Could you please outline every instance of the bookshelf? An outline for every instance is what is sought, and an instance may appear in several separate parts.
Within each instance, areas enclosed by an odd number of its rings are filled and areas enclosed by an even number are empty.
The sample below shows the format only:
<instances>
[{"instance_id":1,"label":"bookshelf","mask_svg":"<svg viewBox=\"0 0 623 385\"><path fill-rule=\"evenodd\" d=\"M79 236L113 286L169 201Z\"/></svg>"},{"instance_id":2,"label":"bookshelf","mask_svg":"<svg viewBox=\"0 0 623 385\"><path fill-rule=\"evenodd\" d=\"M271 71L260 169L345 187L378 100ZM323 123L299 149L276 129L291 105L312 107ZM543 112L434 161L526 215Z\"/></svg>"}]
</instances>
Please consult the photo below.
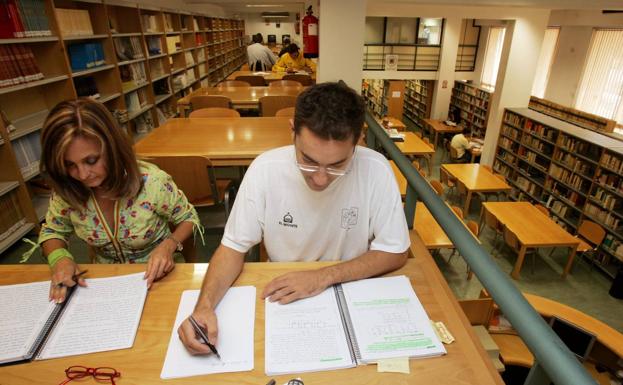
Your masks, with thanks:
<instances>
[{"instance_id":1,"label":"bookshelf","mask_svg":"<svg viewBox=\"0 0 623 385\"><path fill-rule=\"evenodd\" d=\"M105 104L133 140L137 141L168 118L177 116L177 100L201 86L215 85L246 62L246 48L243 44L244 21L216 18L205 15L112 0L30 0L22 5L36 7L20 15L24 20L23 26L0 26L0 57L12 64L10 73L6 68L0 69L0 110L6 119L0 119L0 212L9 212L9 206L16 208L9 217L0 217L0 253L31 230L36 229L46 212L49 192L39 173L39 132L50 109L60 101L81 96L90 96Z\"/></svg>"},{"instance_id":2,"label":"bookshelf","mask_svg":"<svg viewBox=\"0 0 623 385\"><path fill-rule=\"evenodd\" d=\"M362 80L362 95L368 108L378 117L390 116L402 121L405 89L405 80L367 79Z\"/></svg>"},{"instance_id":3,"label":"bookshelf","mask_svg":"<svg viewBox=\"0 0 623 385\"><path fill-rule=\"evenodd\" d=\"M605 133L612 133L616 125L616 121L608 119L592 114L558 104L551 101L533 96L530 97L529 108L542 113L562 120L570 123L593 131Z\"/></svg>"},{"instance_id":4,"label":"bookshelf","mask_svg":"<svg viewBox=\"0 0 623 385\"><path fill-rule=\"evenodd\" d=\"M434 86L434 80L406 80L404 102L404 116L413 121L420 130L424 130L425 126L422 120L429 118L431 109Z\"/></svg>"},{"instance_id":5,"label":"bookshelf","mask_svg":"<svg viewBox=\"0 0 623 385\"><path fill-rule=\"evenodd\" d=\"M597 223L605 229L607 234L597 261L599 267L611 276L615 274L616 268L623 260L623 143L601 134L565 122L527 108L505 110L493 168L506 176L512 186L511 199L531 201L547 205L555 221L574 234L582 220L586 219Z\"/></svg>"},{"instance_id":6,"label":"bookshelf","mask_svg":"<svg viewBox=\"0 0 623 385\"><path fill-rule=\"evenodd\" d=\"M478 136L483 137L486 131L488 118L489 108L491 97L491 90L476 86L467 82L456 80L452 92L450 106L450 112L457 108L460 112L462 123L472 130Z\"/></svg>"}]
</instances>

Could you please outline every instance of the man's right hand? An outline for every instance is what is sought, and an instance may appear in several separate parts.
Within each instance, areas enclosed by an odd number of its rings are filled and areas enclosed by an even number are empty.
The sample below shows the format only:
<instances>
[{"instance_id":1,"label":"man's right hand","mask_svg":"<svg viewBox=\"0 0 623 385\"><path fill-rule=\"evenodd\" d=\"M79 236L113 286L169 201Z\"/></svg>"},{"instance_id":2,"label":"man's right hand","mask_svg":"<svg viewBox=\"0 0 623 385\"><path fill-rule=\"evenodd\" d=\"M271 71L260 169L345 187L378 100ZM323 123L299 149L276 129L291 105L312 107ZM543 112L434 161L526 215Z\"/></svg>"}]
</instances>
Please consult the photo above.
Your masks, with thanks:
<instances>
[{"instance_id":1,"label":"man's right hand","mask_svg":"<svg viewBox=\"0 0 623 385\"><path fill-rule=\"evenodd\" d=\"M209 347L205 344L203 342L196 333L189 319L185 319L178 329L178 334L180 339L190 353L196 355L210 354L212 353ZM211 309L202 308L204 309L195 309L192 315L198 324L204 328L207 332L208 339L210 343L216 346L217 344L218 328L216 313Z\"/></svg>"}]
</instances>

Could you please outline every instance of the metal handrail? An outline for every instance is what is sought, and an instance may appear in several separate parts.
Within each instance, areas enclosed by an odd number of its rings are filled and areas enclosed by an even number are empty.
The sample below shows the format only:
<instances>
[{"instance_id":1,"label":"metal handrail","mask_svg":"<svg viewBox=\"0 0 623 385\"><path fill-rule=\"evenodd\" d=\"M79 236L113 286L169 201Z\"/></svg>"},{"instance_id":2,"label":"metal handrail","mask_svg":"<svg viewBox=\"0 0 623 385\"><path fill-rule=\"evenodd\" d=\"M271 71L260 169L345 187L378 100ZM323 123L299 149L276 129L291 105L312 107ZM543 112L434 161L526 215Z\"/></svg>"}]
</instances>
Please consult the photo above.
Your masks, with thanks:
<instances>
[{"instance_id":1,"label":"metal handrail","mask_svg":"<svg viewBox=\"0 0 623 385\"><path fill-rule=\"evenodd\" d=\"M550 378L556 385L577 384L597 384L575 357L518 290L505 273L501 271L485 249L479 244L451 210L436 193L424 178L418 173L409 160L396 146L374 118L370 112L366 112L366 121L368 126L367 143L369 148L374 148L377 140L402 172L408 182L405 203L405 212L409 229L413 228L416 200L420 198L468 264L521 337L535 357L535 361L524 385L549 384Z\"/></svg>"}]
</instances>

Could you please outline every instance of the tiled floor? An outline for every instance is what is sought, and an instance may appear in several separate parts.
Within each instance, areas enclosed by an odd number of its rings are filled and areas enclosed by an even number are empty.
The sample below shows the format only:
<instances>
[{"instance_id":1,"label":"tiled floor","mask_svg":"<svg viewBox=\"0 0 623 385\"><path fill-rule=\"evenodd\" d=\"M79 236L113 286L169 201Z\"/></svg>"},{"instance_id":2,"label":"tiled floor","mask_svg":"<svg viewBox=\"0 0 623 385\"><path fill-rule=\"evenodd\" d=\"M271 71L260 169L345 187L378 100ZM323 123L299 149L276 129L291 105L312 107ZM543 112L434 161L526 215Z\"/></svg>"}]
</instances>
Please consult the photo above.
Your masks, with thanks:
<instances>
[{"instance_id":1,"label":"tiled floor","mask_svg":"<svg viewBox=\"0 0 623 385\"><path fill-rule=\"evenodd\" d=\"M560 278L560 274L566 260L567 250L558 248L549 259L549 250L544 249L536 259L533 274L531 270L531 258L526 258L520 281L513 281L519 290L550 298L581 310L623 332L623 300L614 299L607 294L612 281L595 269L591 270L585 262L577 263L572 274L565 279ZM466 278L466 264L460 256L456 256L448 263L449 251L442 251L435 259L457 298L476 298L482 286L476 276L468 282ZM217 233L208 231L205 237L206 244L202 245L198 242L198 250L199 262L207 262L219 243L221 235ZM515 254L500 241L493 259L503 271L510 272L515 260ZM0 256L0 263L18 263L22 253L28 249L28 245L20 242ZM79 262L87 262L86 250L83 244L77 240L71 244L70 249ZM207 227L222 220L210 209L199 209L203 224ZM493 231L485 230L480 237L486 250L494 250ZM441 152L436 153L432 177L438 179ZM477 220L480 205L476 199L468 218ZM36 252L28 263L42 263L41 255Z\"/></svg>"}]
</instances>

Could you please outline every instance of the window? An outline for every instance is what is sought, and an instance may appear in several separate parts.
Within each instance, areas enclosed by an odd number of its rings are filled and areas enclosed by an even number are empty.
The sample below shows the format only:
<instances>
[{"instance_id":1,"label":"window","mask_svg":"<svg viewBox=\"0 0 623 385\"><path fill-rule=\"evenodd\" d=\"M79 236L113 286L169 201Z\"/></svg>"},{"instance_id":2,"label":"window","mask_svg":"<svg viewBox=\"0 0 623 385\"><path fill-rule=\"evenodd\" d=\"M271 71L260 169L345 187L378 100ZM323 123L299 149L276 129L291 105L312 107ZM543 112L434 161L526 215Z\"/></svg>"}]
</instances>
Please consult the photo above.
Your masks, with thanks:
<instances>
[{"instance_id":1,"label":"window","mask_svg":"<svg viewBox=\"0 0 623 385\"><path fill-rule=\"evenodd\" d=\"M535 78L534 80L531 94L540 98L544 97L553 58L556 51L559 33L560 29L557 27L551 27L546 29L537 64Z\"/></svg>"},{"instance_id":2,"label":"window","mask_svg":"<svg viewBox=\"0 0 623 385\"><path fill-rule=\"evenodd\" d=\"M593 33L588 55L578 91L575 108L617 121L619 125L623 124L623 29L595 29Z\"/></svg>"},{"instance_id":3,"label":"window","mask_svg":"<svg viewBox=\"0 0 623 385\"><path fill-rule=\"evenodd\" d=\"M502 50L504 42L505 28L503 27L491 27L489 31L485 53L483 69L481 77L481 84L486 87L494 88L496 82Z\"/></svg>"}]
</instances>

